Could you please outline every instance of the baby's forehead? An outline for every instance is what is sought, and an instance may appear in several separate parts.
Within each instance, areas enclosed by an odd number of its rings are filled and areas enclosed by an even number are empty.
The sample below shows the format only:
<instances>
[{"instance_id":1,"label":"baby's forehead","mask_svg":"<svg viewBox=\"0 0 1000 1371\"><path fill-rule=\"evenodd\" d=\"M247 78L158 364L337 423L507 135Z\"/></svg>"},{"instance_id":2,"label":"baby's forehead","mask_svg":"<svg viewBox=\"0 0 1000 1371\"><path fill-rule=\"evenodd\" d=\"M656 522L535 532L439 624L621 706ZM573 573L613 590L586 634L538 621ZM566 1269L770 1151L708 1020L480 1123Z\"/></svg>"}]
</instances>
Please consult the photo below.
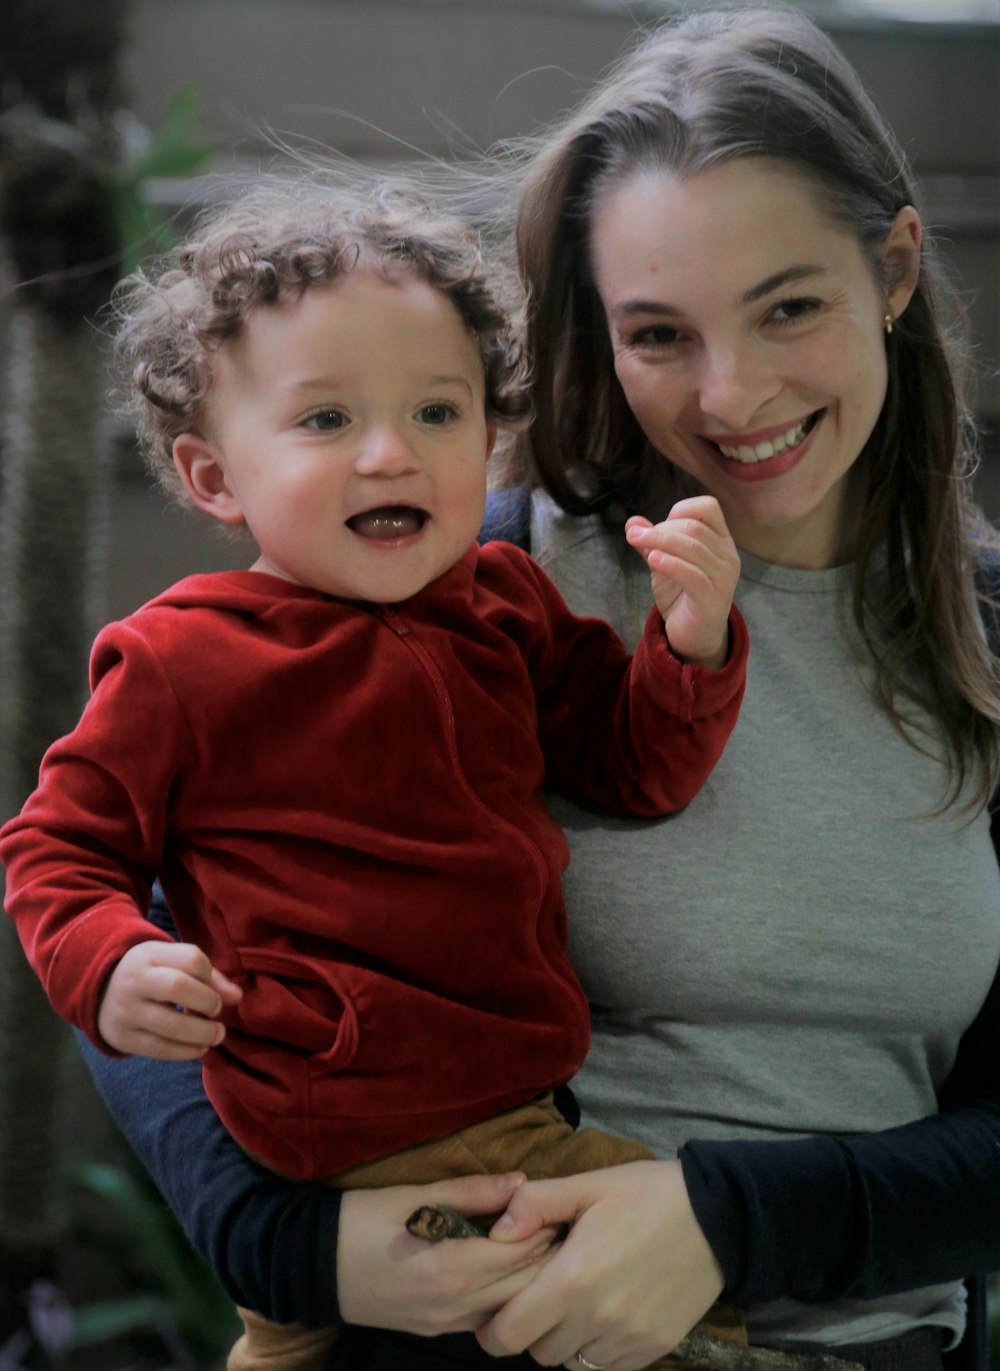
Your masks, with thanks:
<instances>
[{"instance_id":1,"label":"baby's forehead","mask_svg":"<svg viewBox=\"0 0 1000 1371\"><path fill-rule=\"evenodd\" d=\"M449 290L415 266L389 259L364 256L351 263L349 268L325 279L284 288L271 298L247 301L236 329L220 346L246 347L247 342L278 325L284 329L305 328L323 319L349 329L352 323L359 329L376 324L386 315L458 326L466 335L475 336Z\"/></svg>"},{"instance_id":2,"label":"baby's forehead","mask_svg":"<svg viewBox=\"0 0 1000 1371\"><path fill-rule=\"evenodd\" d=\"M456 377L479 392L486 374L480 341L448 293L419 272L390 262L390 271L383 273L378 262L358 261L349 272L284 293L271 300L255 302L245 310L238 329L213 349L210 390L227 385L271 387L278 377L286 384L321 388L327 379L354 385L373 377L399 378L400 385Z\"/></svg>"},{"instance_id":3,"label":"baby's forehead","mask_svg":"<svg viewBox=\"0 0 1000 1371\"><path fill-rule=\"evenodd\" d=\"M340 268L324 276L283 285L272 293L246 297L238 308L238 320L230 338L236 340L249 333L257 323L279 316L301 314L304 306L315 297L329 302L334 310L340 301L349 300L359 293L368 293L381 298L384 308L391 308L395 301L418 294L460 315L447 287L433 281L429 271L424 271L416 264L388 254L382 255L367 249L350 257Z\"/></svg>"}]
</instances>

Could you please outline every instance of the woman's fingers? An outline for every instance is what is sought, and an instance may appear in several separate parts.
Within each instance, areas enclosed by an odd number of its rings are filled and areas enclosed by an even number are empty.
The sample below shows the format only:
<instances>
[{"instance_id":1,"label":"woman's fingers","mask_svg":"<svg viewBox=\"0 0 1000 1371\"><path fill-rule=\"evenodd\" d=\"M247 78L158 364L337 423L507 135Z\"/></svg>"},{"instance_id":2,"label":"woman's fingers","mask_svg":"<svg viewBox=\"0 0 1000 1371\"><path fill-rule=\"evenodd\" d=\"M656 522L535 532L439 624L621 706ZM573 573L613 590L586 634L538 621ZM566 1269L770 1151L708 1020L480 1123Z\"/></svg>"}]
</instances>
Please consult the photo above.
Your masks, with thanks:
<instances>
[{"instance_id":1,"label":"woman's fingers","mask_svg":"<svg viewBox=\"0 0 1000 1371\"><path fill-rule=\"evenodd\" d=\"M581 1173L562 1179L533 1181L520 1185L513 1190L504 1212L490 1230L490 1238L502 1241L522 1241L545 1229L553 1230L567 1224L571 1224L596 1196L592 1188L587 1183L592 1173Z\"/></svg>"},{"instance_id":2,"label":"woman's fingers","mask_svg":"<svg viewBox=\"0 0 1000 1371\"><path fill-rule=\"evenodd\" d=\"M617 1371L632 1371L669 1352L702 1316L722 1289L722 1273L695 1219L678 1162L641 1162L554 1182L526 1183L511 1201L515 1220L527 1212L550 1219L575 1207L579 1213L567 1237L530 1283L476 1333L483 1348L495 1357L527 1352L543 1366L569 1363L583 1347L589 1360Z\"/></svg>"},{"instance_id":3,"label":"woman's fingers","mask_svg":"<svg viewBox=\"0 0 1000 1371\"><path fill-rule=\"evenodd\" d=\"M549 1234L541 1233L523 1243L497 1243L484 1238L458 1239L432 1243L412 1236L404 1229L407 1218L422 1205L447 1206L469 1215L494 1213L503 1209L524 1176L516 1173L506 1176L473 1176L426 1186L403 1186L371 1191L349 1191L343 1196L338 1243L338 1289L341 1311L348 1322L398 1329L427 1336L475 1329L528 1285L549 1253Z\"/></svg>"}]
</instances>

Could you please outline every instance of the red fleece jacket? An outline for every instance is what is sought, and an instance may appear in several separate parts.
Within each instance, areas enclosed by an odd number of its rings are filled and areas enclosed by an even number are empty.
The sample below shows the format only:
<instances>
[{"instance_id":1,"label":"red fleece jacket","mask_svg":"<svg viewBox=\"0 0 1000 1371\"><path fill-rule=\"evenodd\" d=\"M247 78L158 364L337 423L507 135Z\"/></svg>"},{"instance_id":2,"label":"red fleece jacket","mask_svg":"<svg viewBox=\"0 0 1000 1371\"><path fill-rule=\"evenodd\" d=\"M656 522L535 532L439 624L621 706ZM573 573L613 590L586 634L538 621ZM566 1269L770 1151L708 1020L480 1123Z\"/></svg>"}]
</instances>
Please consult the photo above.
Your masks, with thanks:
<instances>
[{"instance_id":1,"label":"red fleece jacket","mask_svg":"<svg viewBox=\"0 0 1000 1371\"><path fill-rule=\"evenodd\" d=\"M708 776L736 719L745 677L746 633L734 610L730 662L716 674L681 664L671 653L655 612L633 664L607 624L571 616L555 587L525 553L500 542L469 551L458 565L402 607L357 605L251 571L193 576L99 635L91 659L92 697L76 729L48 750L37 790L0 835L10 915L55 1008L100 1046L96 1017L106 978L128 947L161 935L143 917L158 873L181 931L245 990L241 1006L225 1015L227 1040L204 1058L206 1088L224 1122L249 1151L282 1172L314 1179L500 1112L573 1075L589 1046L587 1002L567 960L561 877L568 849L540 796L543 780L617 811L649 816L685 805Z\"/></svg>"}]
</instances>

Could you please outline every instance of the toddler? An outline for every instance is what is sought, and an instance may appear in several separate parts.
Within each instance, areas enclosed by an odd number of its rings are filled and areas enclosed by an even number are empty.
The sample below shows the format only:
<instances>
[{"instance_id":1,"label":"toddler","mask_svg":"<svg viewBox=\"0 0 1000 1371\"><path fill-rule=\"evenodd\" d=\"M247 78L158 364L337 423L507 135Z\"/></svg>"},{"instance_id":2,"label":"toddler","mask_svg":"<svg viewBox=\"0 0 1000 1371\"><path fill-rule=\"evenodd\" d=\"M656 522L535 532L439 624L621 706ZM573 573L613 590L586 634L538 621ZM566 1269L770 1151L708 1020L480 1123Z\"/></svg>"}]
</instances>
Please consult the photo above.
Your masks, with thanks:
<instances>
[{"instance_id":1,"label":"toddler","mask_svg":"<svg viewBox=\"0 0 1000 1371\"><path fill-rule=\"evenodd\" d=\"M563 1123L549 1092L574 1074L588 1047L588 1006L566 956L561 876L568 850L542 799L543 782L615 812L651 816L684 806L707 778L735 721L744 685L746 633L732 602L739 560L714 499L683 500L659 526L633 519L626 535L649 562L657 602L634 660L603 621L575 617L528 555L507 543L475 544L485 502L487 460L499 430L526 417L526 372L507 275L484 258L472 231L390 186L369 197L267 183L207 216L174 261L129 281L120 296L119 346L132 368L133 412L154 464L196 510L250 532L258 554L249 570L190 576L98 636L91 659L91 698L76 729L46 753L37 790L0 835L10 915L55 1008L107 1052L203 1060L206 1089L223 1121L247 1150L280 1173L347 1186L391 1185L481 1170L557 1175L649 1156L643 1147ZM320 1367L331 1334L269 1325L251 1314L229 1366ZM173 941L144 917L158 874L183 941Z\"/></svg>"}]
</instances>

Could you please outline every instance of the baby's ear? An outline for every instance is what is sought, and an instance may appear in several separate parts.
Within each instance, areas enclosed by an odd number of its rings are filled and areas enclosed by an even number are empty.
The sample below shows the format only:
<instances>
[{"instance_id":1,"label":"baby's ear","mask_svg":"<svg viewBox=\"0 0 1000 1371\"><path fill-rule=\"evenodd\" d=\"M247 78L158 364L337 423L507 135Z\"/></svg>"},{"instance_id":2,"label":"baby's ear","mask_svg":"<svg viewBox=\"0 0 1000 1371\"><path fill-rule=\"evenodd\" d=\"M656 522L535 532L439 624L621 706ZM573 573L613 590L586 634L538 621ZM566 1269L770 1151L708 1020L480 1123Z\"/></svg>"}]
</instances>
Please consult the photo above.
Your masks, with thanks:
<instances>
[{"instance_id":1,"label":"baby's ear","mask_svg":"<svg viewBox=\"0 0 1000 1371\"><path fill-rule=\"evenodd\" d=\"M175 438L172 449L174 465L188 497L197 508L226 524L240 524L245 520L235 492L230 487L224 463L215 446L209 441L193 433L185 433Z\"/></svg>"}]
</instances>

